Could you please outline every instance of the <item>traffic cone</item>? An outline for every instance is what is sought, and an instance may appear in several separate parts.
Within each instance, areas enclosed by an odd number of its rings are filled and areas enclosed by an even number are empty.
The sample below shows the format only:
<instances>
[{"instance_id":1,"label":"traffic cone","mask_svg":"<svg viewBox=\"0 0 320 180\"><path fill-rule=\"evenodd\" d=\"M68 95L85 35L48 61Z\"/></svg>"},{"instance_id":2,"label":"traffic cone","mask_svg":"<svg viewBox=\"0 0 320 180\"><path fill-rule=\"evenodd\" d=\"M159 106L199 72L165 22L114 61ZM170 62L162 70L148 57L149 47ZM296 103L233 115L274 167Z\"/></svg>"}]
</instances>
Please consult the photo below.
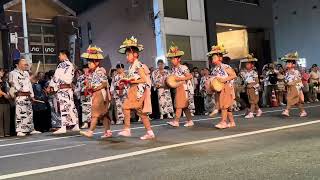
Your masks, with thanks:
<instances>
[{"instance_id":1,"label":"traffic cone","mask_svg":"<svg viewBox=\"0 0 320 180\"><path fill-rule=\"evenodd\" d=\"M271 103L272 107L278 107L279 105L277 100L276 95L274 90L272 90Z\"/></svg>"}]
</instances>

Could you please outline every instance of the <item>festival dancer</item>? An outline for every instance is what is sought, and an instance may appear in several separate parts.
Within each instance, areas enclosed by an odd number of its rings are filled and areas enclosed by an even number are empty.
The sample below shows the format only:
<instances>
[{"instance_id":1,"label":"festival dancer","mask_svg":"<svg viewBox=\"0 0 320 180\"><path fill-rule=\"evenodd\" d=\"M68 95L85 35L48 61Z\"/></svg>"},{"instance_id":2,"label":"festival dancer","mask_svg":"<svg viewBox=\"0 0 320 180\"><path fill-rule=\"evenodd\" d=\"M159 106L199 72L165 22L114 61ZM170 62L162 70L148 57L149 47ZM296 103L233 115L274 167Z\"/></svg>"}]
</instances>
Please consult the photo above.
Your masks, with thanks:
<instances>
[{"instance_id":1,"label":"festival dancer","mask_svg":"<svg viewBox=\"0 0 320 180\"><path fill-rule=\"evenodd\" d=\"M296 53L290 53L286 55L281 59L286 62L287 71L285 75L285 80L287 87L287 105L286 109L282 112L282 115L285 116L289 117L289 112L292 106L296 105L299 107L300 111L300 117L304 117L308 116L303 106L304 102L304 97L302 89L303 86L301 78L301 75L299 71L295 69L297 62L299 58L297 51Z\"/></svg>"},{"instance_id":2,"label":"festival dancer","mask_svg":"<svg viewBox=\"0 0 320 180\"><path fill-rule=\"evenodd\" d=\"M120 136L129 137L131 136L130 121L131 114L131 110L135 110L142 121L147 131L145 135L139 138L142 140L150 140L155 138L154 132L151 127L150 121L147 115L152 112L151 105L151 80L149 76L150 72L146 65L142 64L139 59L139 53L144 50L143 45L139 44L137 39L133 37L129 38L131 39L126 39L120 47L119 49L119 53L126 54L127 62L131 65L129 68L127 78L120 81L130 86L129 87L128 92L128 96L125 100L123 104L124 120L124 128L119 134Z\"/></svg>"},{"instance_id":3,"label":"festival dancer","mask_svg":"<svg viewBox=\"0 0 320 180\"><path fill-rule=\"evenodd\" d=\"M244 117L247 119L254 118L254 114L256 111L256 116L259 117L262 115L262 112L258 105L259 101L259 87L260 89L258 74L254 69L254 63L258 61L257 59L252 56L251 54L247 56L245 60L246 64L246 66L245 70L241 71L240 75L241 75L244 80L245 86L246 86L246 90L248 97L250 105L250 109L249 113Z\"/></svg>"},{"instance_id":4,"label":"festival dancer","mask_svg":"<svg viewBox=\"0 0 320 180\"><path fill-rule=\"evenodd\" d=\"M87 91L91 93L91 121L89 130L80 132L81 135L91 138L97 126L98 120L103 119L104 126L105 130L104 135L100 138L108 138L112 137L112 133L110 129L110 120L108 112L109 104L111 99L109 89L108 79L106 74L106 70L101 66L101 62L104 58L103 54L102 56L103 51L99 48L95 46L89 46L86 53L83 53L81 57L88 60L89 74L87 81L86 87Z\"/></svg>"},{"instance_id":5,"label":"festival dancer","mask_svg":"<svg viewBox=\"0 0 320 180\"><path fill-rule=\"evenodd\" d=\"M224 84L223 88L220 92L216 92L216 100L218 103L221 111L222 117L221 121L215 127L219 129L223 129L235 127L236 126L233 115L232 110L233 112L232 105L233 107L235 97L233 84L233 80L237 77L234 71L229 65L222 63L223 59L223 56L227 53L226 49L222 46L212 46L211 50L207 55L212 62L215 66L212 71L211 73L212 77L217 79L220 82Z\"/></svg>"},{"instance_id":6,"label":"festival dancer","mask_svg":"<svg viewBox=\"0 0 320 180\"><path fill-rule=\"evenodd\" d=\"M187 120L185 124L183 125L186 127L190 127L194 126L194 122L192 121L192 117L191 112L195 109L194 100L194 89L192 81L191 81L193 77L189 70L187 66L181 64L181 58L184 54L184 52L180 50L177 46L173 45L172 45L169 50L167 54L167 58L171 59L172 64L173 66L172 70L172 74L175 76L175 80L180 83L182 83L176 89L175 98L175 102L176 114L175 119L167 123L170 125L174 127L179 127L179 123L182 112L184 112L186 116Z\"/></svg>"},{"instance_id":7,"label":"festival dancer","mask_svg":"<svg viewBox=\"0 0 320 180\"><path fill-rule=\"evenodd\" d=\"M57 94L57 100L59 104L60 113L61 117L61 128L52 134L64 134L67 130L67 126L73 126L72 131L80 131L79 126L78 114L76 107L74 103L74 99L72 87L72 81L74 77L75 69L74 65L69 61L70 52L66 50L62 50L59 54L59 58L60 62L56 70L54 75L49 84L51 91L56 92Z\"/></svg>"}]
</instances>

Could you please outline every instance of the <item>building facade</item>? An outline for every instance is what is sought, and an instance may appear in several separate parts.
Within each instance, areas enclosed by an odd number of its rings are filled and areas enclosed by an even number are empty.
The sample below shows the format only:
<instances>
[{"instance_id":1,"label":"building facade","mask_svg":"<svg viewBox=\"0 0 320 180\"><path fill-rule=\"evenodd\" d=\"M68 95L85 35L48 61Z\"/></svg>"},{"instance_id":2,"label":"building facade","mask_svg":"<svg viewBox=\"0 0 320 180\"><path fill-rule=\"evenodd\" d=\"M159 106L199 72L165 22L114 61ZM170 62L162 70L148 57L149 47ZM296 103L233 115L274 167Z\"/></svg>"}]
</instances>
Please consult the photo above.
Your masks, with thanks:
<instances>
[{"instance_id":1,"label":"building facade","mask_svg":"<svg viewBox=\"0 0 320 180\"><path fill-rule=\"evenodd\" d=\"M306 1L296 0L278 0L274 2L274 18L277 56L279 58L289 52L298 51L301 58L301 64L304 66L309 67L313 64L319 64L319 59L320 55L319 46L320 38L319 34L320 30L320 25L319 21L320 17L320 2L313 0Z\"/></svg>"},{"instance_id":2,"label":"building facade","mask_svg":"<svg viewBox=\"0 0 320 180\"><path fill-rule=\"evenodd\" d=\"M31 54L32 66L32 70L35 70L39 62L40 62L39 70L44 72L50 70L55 69L58 62L58 52L62 49L70 49L72 55L71 59L75 64L79 65L79 44L76 37L78 32L77 28L78 20L75 12L57 0L26 0L28 29L29 50ZM23 30L22 13L22 7L21 0L12 0L3 4L3 12L0 14L2 27L1 35L2 39L2 50L0 54L0 66L7 68L12 68L12 66L19 50L23 56L24 52ZM16 40L12 39L13 34L17 34L19 38Z\"/></svg>"},{"instance_id":3,"label":"building facade","mask_svg":"<svg viewBox=\"0 0 320 180\"><path fill-rule=\"evenodd\" d=\"M231 52L231 59L241 59L246 53L253 53L259 60L260 67L262 65L276 60L273 17L273 0L205 0L205 5L208 41L208 46L219 43L225 43L225 45Z\"/></svg>"},{"instance_id":4,"label":"building facade","mask_svg":"<svg viewBox=\"0 0 320 180\"><path fill-rule=\"evenodd\" d=\"M192 67L197 67L202 68L208 66L206 55L207 51L207 42L206 23L204 0L154 0L155 25L155 29L157 49L157 59L165 59L165 55L169 48L172 43L175 43L179 48L185 52L183 59L183 63L188 63Z\"/></svg>"},{"instance_id":5,"label":"building facade","mask_svg":"<svg viewBox=\"0 0 320 180\"><path fill-rule=\"evenodd\" d=\"M141 61L151 67L155 65L156 52L154 28L153 18L152 1L148 0L109 0L97 4L82 13L78 15L80 23L82 38L82 51L85 51L89 44L93 44L102 48L106 57L105 61L103 61L103 65L108 69L115 67L117 63L122 63L128 66L124 55L118 53L118 50L123 41L127 38L134 36L138 39L139 43L144 44L144 50L140 55Z\"/></svg>"}]
</instances>

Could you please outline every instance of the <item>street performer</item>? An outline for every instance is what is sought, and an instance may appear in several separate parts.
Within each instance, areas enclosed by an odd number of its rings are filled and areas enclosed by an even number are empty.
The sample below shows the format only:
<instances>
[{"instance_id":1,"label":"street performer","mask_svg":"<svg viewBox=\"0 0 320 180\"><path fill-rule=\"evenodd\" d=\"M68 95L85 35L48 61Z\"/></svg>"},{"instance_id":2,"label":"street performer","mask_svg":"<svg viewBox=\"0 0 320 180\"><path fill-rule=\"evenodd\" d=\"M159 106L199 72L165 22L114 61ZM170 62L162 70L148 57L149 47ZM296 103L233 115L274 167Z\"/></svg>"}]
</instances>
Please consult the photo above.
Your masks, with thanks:
<instances>
[{"instance_id":1,"label":"street performer","mask_svg":"<svg viewBox=\"0 0 320 180\"><path fill-rule=\"evenodd\" d=\"M193 123L192 118L191 111L195 110L194 97L194 87L192 81L191 81L193 77L189 70L187 66L181 64L181 58L184 54L184 52L180 50L177 46L173 44L170 48L168 53L167 54L167 58L171 59L172 64L173 66L172 71L172 75L176 76L175 77L175 81L176 81L181 84L176 88L175 99L175 104L176 112L175 119L167 123L171 126L175 127L179 127L179 123L182 112L184 112L186 116L187 120L185 124L183 125L186 127L190 127L194 126L194 121Z\"/></svg>"},{"instance_id":2,"label":"street performer","mask_svg":"<svg viewBox=\"0 0 320 180\"><path fill-rule=\"evenodd\" d=\"M223 56L227 54L227 53L226 49L222 46L212 46L211 50L207 55L212 62L215 66L211 72L212 78L216 78L219 82L224 84L222 89L220 92L216 92L216 99L217 103L215 104L219 104L222 116L220 123L218 123L215 127L219 129L223 129L235 127L236 126L233 115L232 111L232 107L234 103L235 96L233 84L233 80L237 77L235 72L234 71L229 65L222 63L223 59Z\"/></svg>"},{"instance_id":3,"label":"street performer","mask_svg":"<svg viewBox=\"0 0 320 180\"><path fill-rule=\"evenodd\" d=\"M258 73L253 69L255 68L254 63L258 61L256 58L254 58L252 54L249 54L246 58L244 62L246 63L245 68L245 70L241 71L240 76L244 79L244 83L246 87L246 90L248 97L250 105L250 109L249 113L244 117L247 119L255 118L254 117L254 113L256 113L256 116L259 117L262 115L262 112L258 105L259 101L259 90L260 86L259 84L259 80Z\"/></svg>"},{"instance_id":4,"label":"street performer","mask_svg":"<svg viewBox=\"0 0 320 180\"><path fill-rule=\"evenodd\" d=\"M299 71L295 69L297 62L299 58L297 51L296 53L290 53L286 55L281 59L286 62L287 71L285 75L285 82L287 86L287 107L282 113L283 116L289 116L290 108L291 110L292 106L297 105L300 110L300 117L306 117L307 115L306 111L305 111L303 106L304 102L304 96L302 91L303 83L302 85L301 75Z\"/></svg>"},{"instance_id":5,"label":"street performer","mask_svg":"<svg viewBox=\"0 0 320 180\"><path fill-rule=\"evenodd\" d=\"M10 74L10 83L14 92L15 96L15 100L16 110L16 128L17 136L26 136L27 133L34 134L38 134L42 132L37 131L34 129L33 116L32 102L35 101L34 96L34 94L28 71L28 64L26 60L21 58L18 62L16 69L13 70Z\"/></svg>"},{"instance_id":6,"label":"street performer","mask_svg":"<svg viewBox=\"0 0 320 180\"><path fill-rule=\"evenodd\" d=\"M58 101L61 114L61 128L52 133L55 134L64 134L67 130L67 126L73 126L72 131L79 131L78 115L77 110L74 103L74 99L72 87L72 81L74 77L75 68L73 64L69 60L70 53L66 50L61 50L59 53L59 60L60 62L55 72L54 76L51 80L49 84L51 91L56 92L57 94L57 101Z\"/></svg>"},{"instance_id":7,"label":"street performer","mask_svg":"<svg viewBox=\"0 0 320 180\"><path fill-rule=\"evenodd\" d=\"M142 64L139 60L139 53L144 50L143 45L139 44L137 39L133 37L129 38L131 39L126 39L120 47L119 49L119 53L126 54L127 62L131 65L129 68L127 77L122 80L121 82L129 86L127 97L123 103L124 123L124 128L119 134L120 136L129 137L131 136L130 124L131 110L135 110L142 121L147 131L145 135L139 138L142 140L150 140L155 138L154 132L151 128L150 121L147 115L152 112L151 103L151 84L150 71L146 65Z\"/></svg>"},{"instance_id":8,"label":"street performer","mask_svg":"<svg viewBox=\"0 0 320 180\"><path fill-rule=\"evenodd\" d=\"M108 112L109 106L111 99L109 88L108 79L106 74L106 70L101 66L101 62L104 58L103 54L102 56L103 51L99 48L95 46L89 46L86 53L82 53L81 57L88 60L89 74L87 81L86 88L85 86L86 91L90 93L91 97L91 120L90 129L87 131L81 131L80 134L87 137L92 138L97 125L99 119L103 119L105 130L104 135L100 138L108 138L112 137L112 133L110 129L110 120Z\"/></svg>"}]
</instances>

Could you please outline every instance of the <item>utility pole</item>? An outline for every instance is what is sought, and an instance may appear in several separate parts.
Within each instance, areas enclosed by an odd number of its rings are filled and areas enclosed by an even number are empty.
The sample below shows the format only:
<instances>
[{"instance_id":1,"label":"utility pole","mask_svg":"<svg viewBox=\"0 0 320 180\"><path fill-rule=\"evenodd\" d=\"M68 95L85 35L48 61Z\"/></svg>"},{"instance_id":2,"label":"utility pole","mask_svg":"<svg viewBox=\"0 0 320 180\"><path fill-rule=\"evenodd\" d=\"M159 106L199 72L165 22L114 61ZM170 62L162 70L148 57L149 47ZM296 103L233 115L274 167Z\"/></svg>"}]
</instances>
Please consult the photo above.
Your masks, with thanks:
<instances>
[{"instance_id":1,"label":"utility pole","mask_svg":"<svg viewBox=\"0 0 320 180\"><path fill-rule=\"evenodd\" d=\"M30 65L32 64L29 50L28 33L27 21L26 6L26 0L22 0L22 8L23 24L24 40L24 45L25 57L27 61Z\"/></svg>"}]
</instances>

